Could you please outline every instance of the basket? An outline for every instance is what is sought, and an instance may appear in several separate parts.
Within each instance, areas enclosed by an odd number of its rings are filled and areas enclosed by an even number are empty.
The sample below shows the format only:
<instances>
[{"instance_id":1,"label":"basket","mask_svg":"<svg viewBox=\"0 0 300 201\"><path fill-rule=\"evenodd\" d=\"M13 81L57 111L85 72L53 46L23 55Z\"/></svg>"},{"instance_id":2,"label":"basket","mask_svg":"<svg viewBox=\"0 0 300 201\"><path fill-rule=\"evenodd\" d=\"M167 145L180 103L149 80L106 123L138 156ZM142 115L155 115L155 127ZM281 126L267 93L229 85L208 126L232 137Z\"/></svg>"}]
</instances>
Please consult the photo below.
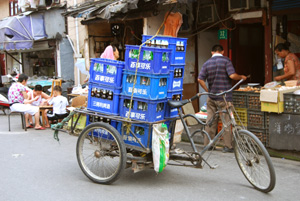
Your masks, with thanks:
<instances>
[{"instance_id":1,"label":"basket","mask_svg":"<svg viewBox=\"0 0 300 201\"><path fill-rule=\"evenodd\" d=\"M168 75L159 75L144 73L137 73L136 83L134 89L134 97L141 98L150 99L152 100L163 99L167 97L167 92L169 77ZM125 70L123 73L123 82L122 95L124 95L131 96L133 89L134 80L135 76L135 72Z\"/></svg>"},{"instance_id":2,"label":"basket","mask_svg":"<svg viewBox=\"0 0 300 201\"><path fill-rule=\"evenodd\" d=\"M292 92L288 93L285 93L283 94L284 98L284 113L291 114L300 114L300 96L298 95L296 95Z\"/></svg>"},{"instance_id":3,"label":"basket","mask_svg":"<svg viewBox=\"0 0 300 201\"><path fill-rule=\"evenodd\" d=\"M167 46L165 47L172 49L171 64L185 64L185 60L187 43L187 38L180 38L168 36L157 36L153 39L152 40L150 45L152 46L152 44L157 47L161 47L165 45ZM142 41L143 43L147 40L153 37L154 36L148 35L143 35ZM162 43L163 43L163 45L159 45ZM146 44L149 45L149 44L150 43Z\"/></svg>"},{"instance_id":4,"label":"basket","mask_svg":"<svg viewBox=\"0 0 300 201\"><path fill-rule=\"evenodd\" d=\"M261 111L260 93L256 92L248 92L247 102L248 104L247 108L250 110Z\"/></svg>"},{"instance_id":5,"label":"basket","mask_svg":"<svg viewBox=\"0 0 300 201\"><path fill-rule=\"evenodd\" d=\"M238 91L233 91L232 95L233 101L233 103L234 107L241 108L247 108L247 102L248 104L247 100L248 92Z\"/></svg>"},{"instance_id":6,"label":"basket","mask_svg":"<svg viewBox=\"0 0 300 201\"><path fill-rule=\"evenodd\" d=\"M235 111L234 113L235 120L238 125L247 127L247 109L245 108L235 108L235 110L236 112L235 114ZM239 119L238 118L236 115L236 113L237 113L237 114L239 117ZM240 122L239 120L240 119Z\"/></svg>"},{"instance_id":7,"label":"basket","mask_svg":"<svg viewBox=\"0 0 300 201\"><path fill-rule=\"evenodd\" d=\"M167 99L157 100L152 100L137 98L133 98L132 107L131 111L130 116L131 119L144 121L148 122L152 122L159 121L164 119L164 115L167 103ZM120 116L123 117L128 117L130 102L131 97L122 95L120 97Z\"/></svg>"},{"instance_id":8,"label":"basket","mask_svg":"<svg viewBox=\"0 0 300 201\"><path fill-rule=\"evenodd\" d=\"M89 85L88 102L87 109L98 112L108 114L114 115L118 115L119 113L119 106L118 108L119 101L119 97L121 90L121 88L117 88L105 85L102 85L90 82ZM96 91L97 93L94 92Z\"/></svg>"},{"instance_id":9,"label":"basket","mask_svg":"<svg viewBox=\"0 0 300 201\"><path fill-rule=\"evenodd\" d=\"M252 133L262 142L265 147L269 147L269 133L267 129L261 129L249 128L248 130Z\"/></svg>"},{"instance_id":10,"label":"basket","mask_svg":"<svg viewBox=\"0 0 300 201\"><path fill-rule=\"evenodd\" d=\"M112 126L117 129L117 123L116 121L105 118L99 117L100 116L87 115L87 117L86 126L87 126L92 123L97 122L102 122L110 124ZM103 129L98 129L94 131L93 132L93 136L96 137L100 137L104 139L111 139L113 138L111 134L108 138L108 131ZM91 135L91 133L88 134Z\"/></svg>"},{"instance_id":11,"label":"basket","mask_svg":"<svg viewBox=\"0 0 300 201\"><path fill-rule=\"evenodd\" d=\"M170 78L168 86L168 90L182 90L183 88L184 69L184 65L171 65L170 68Z\"/></svg>"},{"instance_id":12,"label":"basket","mask_svg":"<svg viewBox=\"0 0 300 201\"><path fill-rule=\"evenodd\" d=\"M143 46L141 49L141 53L139 58L138 71L139 72L149 73L154 74L167 74L169 73L170 63L171 49L150 47ZM139 46L127 45L126 44L125 63L125 69L127 70L136 71L138 52L139 54Z\"/></svg>"},{"instance_id":13,"label":"basket","mask_svg":"<svg viewBox=\"0 0 300 201\"><path fill-rule=\"evenodd\" d=\"M178 109L176 108L171 108L167 102L165 113L165 118L171 118L178 117ZM170 92L168 90L168 100L182 100L182 91L184 90L180 90L176 91Z\"/></svg>"},{"instance_id":14,"label":"basket","mask_svg":"<svg viewBox=\"0 0 300 201\"><path fill-rule=\"evenodd\" d=\"M247 120L248 120L247 124L248 128L254 128L261 129L265 129L266 127L265 122L266 124L265 117L265 113L263 112L254 111L248 110L247 115L248 115Z\"/></svg>"},{"instance_id":15,"label":"basket","mask_svg":"<svg viewBox=\"0 0 300 201\"><path fill-rule=\"evenodd\" d=\"M149 131L150 125L148 124L131 124L131 130L136 136L143 145L144 146L147 148L151 148L152 144L152 128L150 129L150 133ZM126 134L126 127L123 127L123 123L122 122L118 122L117 127L118 132L120 133L126 146L126 147L138 150L143 147L138 143L137 139L129 132L130 133ZM122 130L122 126L123 128L123 133Z\"/></svg>"},{"instance_id":16,"label":"basket","mask_svg":"<svg viewBox=\"0 0 300 201\"><path fill-rule=\"evenodd\" d=\"M299 81L295 80L288 80L290 81L286 81L284 82L287 87L290 87L297 86L297 82Z\"/></svg>"},{"instance_id":17,"label":"basket","mask_svg":"<svg viewBox=\"0 0 300 201\"><path fill-rule=\"evenodd\" d=\"M91 61L90 72L90 76L89 81L95 83L108 85L116 87L120 87L122 83L122 70L125 66L125 62L118 61L109 59L97 58L92 58Z\"/></svg>"}]
</instances>

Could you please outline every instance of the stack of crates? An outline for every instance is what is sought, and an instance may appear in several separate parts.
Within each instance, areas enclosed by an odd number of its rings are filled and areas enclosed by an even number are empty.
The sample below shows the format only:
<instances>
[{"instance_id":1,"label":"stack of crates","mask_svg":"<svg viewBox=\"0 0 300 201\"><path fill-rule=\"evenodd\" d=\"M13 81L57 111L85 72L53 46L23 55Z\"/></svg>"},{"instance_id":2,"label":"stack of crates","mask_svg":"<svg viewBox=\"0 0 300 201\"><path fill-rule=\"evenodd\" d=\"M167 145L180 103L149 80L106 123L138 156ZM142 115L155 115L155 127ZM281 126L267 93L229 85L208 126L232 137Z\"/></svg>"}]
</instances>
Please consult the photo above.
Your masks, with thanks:
<instances>
[{"instance_id":1,"label":"stack of crates","mask_svg":"<svg viewBox=\"0 0 300 201\"><path fill-rule=\"evenodd\" d=\"M182 100L183 83L185 63L187 40L186 38L178 38L167 36L157 36L145 44L148 46L155 46L169 48L171 49L170 65L169 80L167 92L167 100ZM165 118L172 118L178 116L178 112L176 108L170 108L168 104L165 111ZM148 35L143 35L142 43L153 37Z\"/></svg>"},{"instance_id":2,"label":"stack of crates","mask_svg":"<svg viewBox=\"0 0 300 201\"><path fill-rule=\"evenodd\" d=\"M121 92L122 86L122 70L124 69L125 63L120 61L98 58L91 59L90 74L89 83L88 102L87 109L90 110L102 113L109 115L119 115L119 97ZM87 125L93 122L105 122L110 124L116 128L116 122L109 119L104 119L97 116L87 116Z\"/></svg>"},{"instance_id":3,"label":"stack of crates","mask_svg":"<svg viewBox=\"0 0 300 201\"><path fill-rule=\"evenodd\" d=\"M131 129L135 134L141 143L146 147L151 148L151 139L152 130L146 122L153 122L163 120L167 103L167 96L169 80L171 49L164 47L155 47L143 46L139 55L139 46L126 45L125 60L125 67L122 78L122 92L120 98L120 116L125 118L129 116L129 112L131 97L133 95L130 113L130 119L144 121L146 124L132 124ZM122 133L123 139L126 144L135 148L137 147L141 147L136 138L130 133L126 133L126 127L122 127L124 123L120 122L117 127L118 131ZM137 61L139 56L139 62ZM136 66L137 68L137 74L136 71Z\"/></svg>"},{"instance_id":4,"label":"stack of crates","mask_svg":"<svg viewBox=\"0 0 300 201\"><path fill-rule=\"evenodd\" d=\"M269 125L269 114L261 111L260 94L259 92L245 91L234 91L233 94L233 103L234 105L241 122L238 121L236 116L235 116L237 123L237 124L241 125L241 123L251 132L256 135L265 146L269 146L269 131L268 133Z\"/></svg>"},{"instance_id":5,"label":"stack of crates","mask_svg":"<svg viewBox=\"0 0 300 201\"><path fill-rule=\"evenodd\" d=\"M269 114L261 111L260 93L258 92L247 92L247 104L248 112L247 110L248 122L248 130L257 136L260 140L265 146L269 146L269 134L268 129L269 124L268 120L269 118Z\"/></svg>"}]
</instances>

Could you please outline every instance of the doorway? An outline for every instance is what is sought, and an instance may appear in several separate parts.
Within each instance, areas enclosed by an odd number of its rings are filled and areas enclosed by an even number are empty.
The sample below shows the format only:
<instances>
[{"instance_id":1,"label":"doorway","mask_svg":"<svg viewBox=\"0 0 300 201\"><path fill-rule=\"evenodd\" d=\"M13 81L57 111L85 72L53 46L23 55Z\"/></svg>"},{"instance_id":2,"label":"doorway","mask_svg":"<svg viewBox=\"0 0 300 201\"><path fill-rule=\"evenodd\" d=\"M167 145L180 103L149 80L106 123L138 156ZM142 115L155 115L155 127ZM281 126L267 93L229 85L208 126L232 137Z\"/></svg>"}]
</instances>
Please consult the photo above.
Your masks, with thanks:
<instances>
[{"instance_id":1,"label":"doorway","mask_svg":"<svg viewBox=\"0 0 300 201\"><path fill-rule=\"evenodd\" d=\"M258 83L262 86L264 85L265 77L265 72L264 49L264 28L262 24L258 23L256 24L239 24L232 34L232 61L236 71L236 73L244 75L251 75L250 79L247 80L248 83Z\"/></svg>"}]
</instances>

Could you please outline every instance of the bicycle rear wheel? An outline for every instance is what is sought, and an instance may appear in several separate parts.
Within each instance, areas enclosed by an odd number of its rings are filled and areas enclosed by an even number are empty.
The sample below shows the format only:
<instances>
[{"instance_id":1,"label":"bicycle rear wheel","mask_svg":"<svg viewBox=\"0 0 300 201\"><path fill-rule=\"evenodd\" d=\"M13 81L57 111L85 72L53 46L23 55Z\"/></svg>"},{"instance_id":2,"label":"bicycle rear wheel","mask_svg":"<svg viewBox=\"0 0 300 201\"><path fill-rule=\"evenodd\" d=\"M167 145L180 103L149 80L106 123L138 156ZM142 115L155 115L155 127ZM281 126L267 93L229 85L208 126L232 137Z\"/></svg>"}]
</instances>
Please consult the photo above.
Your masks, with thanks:
<instances>
[{"instance_id":1,"label":"bicycle rear wheel","mask_svg":"<svg viewBox=\"0 0 300 201\"><path fill-rule=\"evenodd\" d=\"M76 152L79 165L81 169L86 176L93 181L97 183L104 184L110 184L118 179L125 168L126 162L126 150L125 145L120 135L117 130L113 127L106 123L92 123L85 128L80 135L77 142Z\"/></svg>"},{"instance_id":2,"label":"bicycle rear wheel","mask_svg":"<svg viewBox=\"0 0 300 201\"><path fill-rule=\"evenodd\" d=\"M250 132L246 130L238 130L234 137L235 141L234 151L237 162L241 170L248 181L257 189L263 192L268 192L272 191L275 186L276 179L275 172L274 168L269 155L267 151L259 139L255 135Z\"/></svg>"}]
</instances>

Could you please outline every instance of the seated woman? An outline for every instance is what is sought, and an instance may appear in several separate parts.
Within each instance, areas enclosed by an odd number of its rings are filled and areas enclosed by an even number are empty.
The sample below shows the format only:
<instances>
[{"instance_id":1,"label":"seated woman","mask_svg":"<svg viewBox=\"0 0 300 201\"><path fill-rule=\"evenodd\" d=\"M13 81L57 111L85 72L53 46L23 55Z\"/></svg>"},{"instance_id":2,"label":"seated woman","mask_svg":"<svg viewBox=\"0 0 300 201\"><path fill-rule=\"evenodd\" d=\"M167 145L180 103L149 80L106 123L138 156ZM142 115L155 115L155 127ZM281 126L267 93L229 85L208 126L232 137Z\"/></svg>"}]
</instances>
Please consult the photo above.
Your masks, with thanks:
<instances>
[{"instance_id":1,"label":"seated woman","mask_svg":"<svg viewBox=\"0 0 300 201\"><path fill-rule=\"evenodd\" d=\"M41 90L43 89L41 85L36 85L34 89L35 90L31 90L27 93L28 97L27 101L25 102L29 103L34 106L41 106L47 104L47 99L51 98L45 93ZM32 118L30 115L28 119L25 120L28 121L29 119L30 125L29 127L32 127ZM42 114L46 120L46 112L42 112L44 113ZM51 127L49 126L44 126L47 127Z\"/></svg>"},{"instance_id":2,"label":"seated woman","mask_svg":"<svg viewBox=\"0 0 300 201\"><path fill-rule=\"evenodd\" d=\"M47 114L46 118L46 126L50 126L49 124L49 120L54 121L60 120L63 119L68 116L68 114L66 110L66 107L69 105L68 102L67 98L61 95L62 91L62 89L60 86L56 85L53 89L53 97L47 102L51 105L53 105L53 111L50 111L46 110Z\"/></svg>"},{"instance_id":3,"label":"seated woman","mask_svg":"<svg viewBox=\"0 0 300 201\"><path fill-rule=\"evenodd\" d=\"M8 97L10 105L10 110L13 112L24 112L25 114L25 118L28 118L28 115L31 115L35 117L35 129L38 130L42 130L46 129L42 127L39 123L40 114L39 107L30 105L27 99L28 96L26 90L25 86L26 86L28 80L28 76L24 74L20 74L22 75L19 75L18 82L12 84L10 88L9 87ZM27 120L26 123L26 127L30 127L30 126Z\"/></svg>"}]
</instances>

